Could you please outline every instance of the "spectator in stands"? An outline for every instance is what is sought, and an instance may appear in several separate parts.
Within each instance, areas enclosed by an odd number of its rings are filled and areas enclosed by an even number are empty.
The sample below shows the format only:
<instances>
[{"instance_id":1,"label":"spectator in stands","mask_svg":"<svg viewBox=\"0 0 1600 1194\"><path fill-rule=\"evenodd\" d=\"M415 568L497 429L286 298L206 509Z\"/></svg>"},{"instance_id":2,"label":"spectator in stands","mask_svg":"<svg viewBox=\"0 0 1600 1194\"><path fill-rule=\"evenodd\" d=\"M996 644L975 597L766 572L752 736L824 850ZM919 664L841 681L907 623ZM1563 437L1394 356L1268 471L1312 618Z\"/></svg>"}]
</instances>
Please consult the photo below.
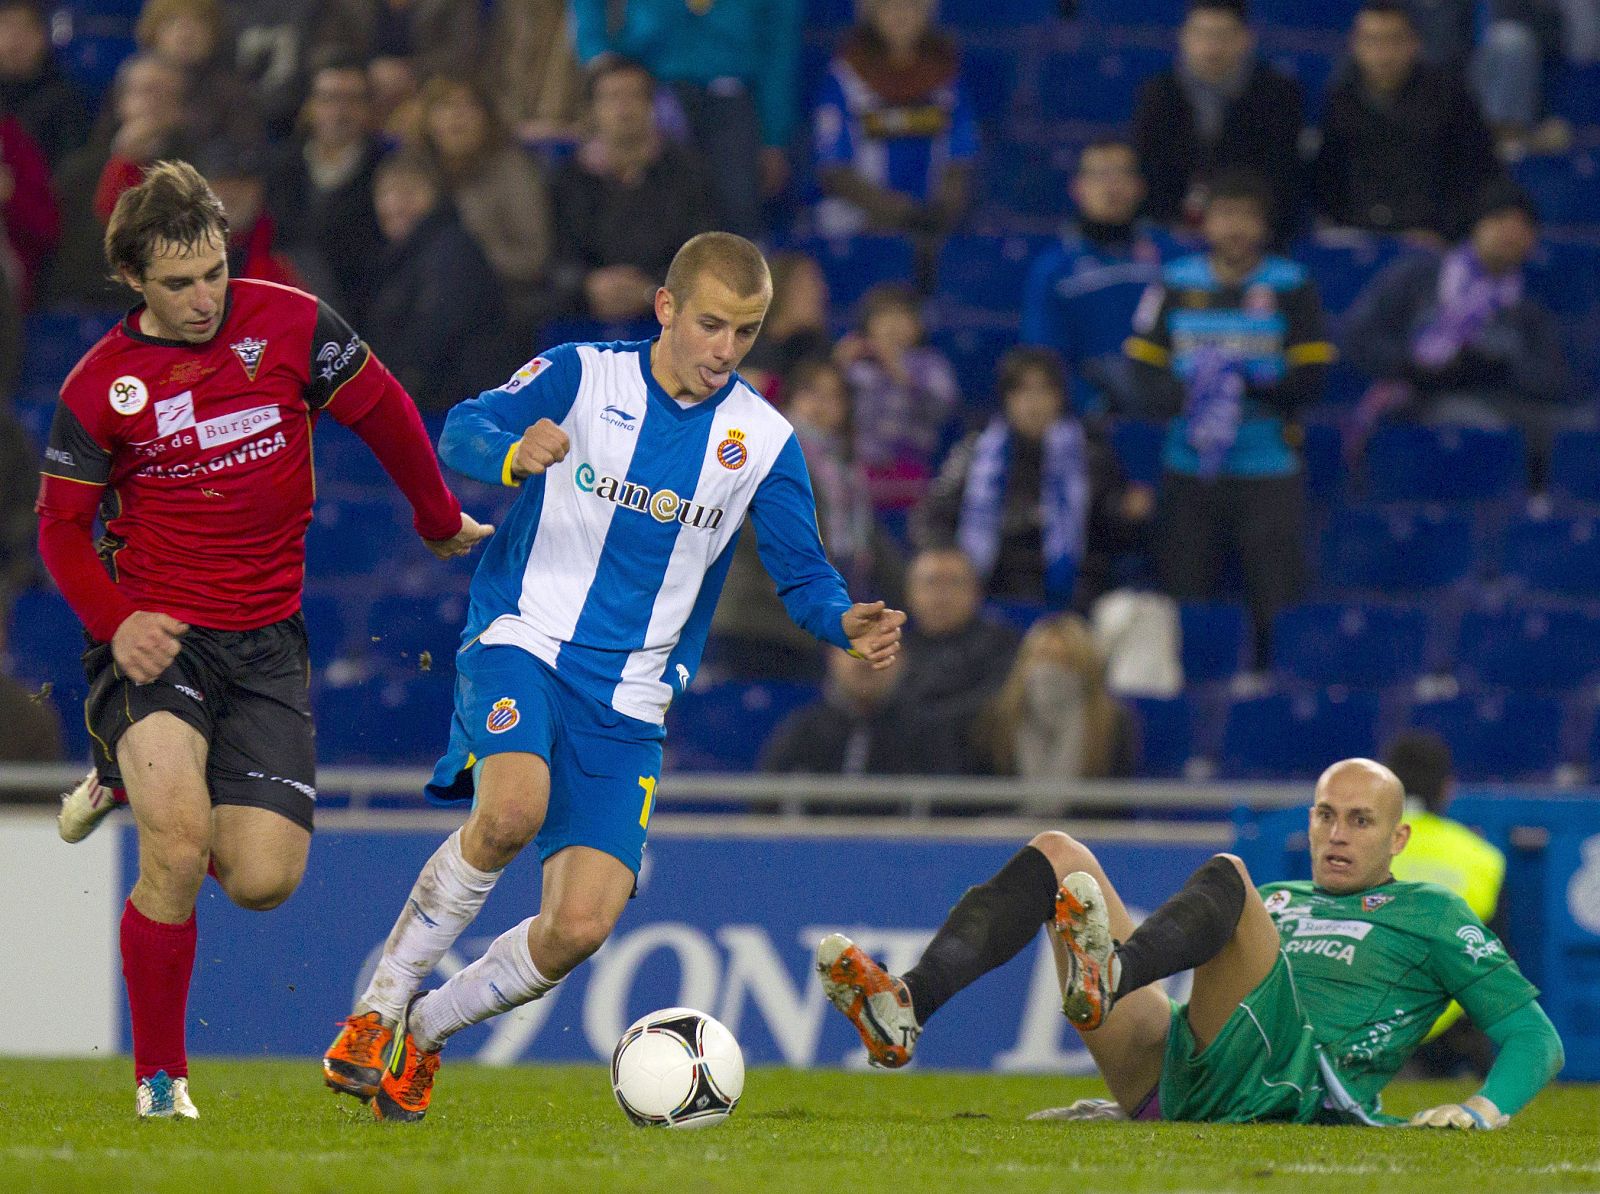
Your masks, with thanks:
<instances>
[{"instance_id":1,"label":"spectator in stands","mask_svg":"<svg viewBox=\"0 0 1600 1194\"><path fill-rule=\"evenodd\" d=\"M875 670L867 662L837 649L827 650L828 679L821 701L793 712L778 726L762 751L761 770L773 773L868 775L960 774L963 761L959 749L910 703L899 698L894 688L903 668Z\"/></svg>"},{"instance_id":2,"label":"spectator in stands","mask_svg":"<svg viewBox=\"0 0 1600 1194\"><path fill-rule=\"evenodd\" d=\"M1000 689L1017 649L1018 635L1011 626L982 614L983 589L973 564L959 547L925 549L914 557L907 572L906 595L909 620L904 635L902 669L896 695L929 718L960 744L965 759L964 770L979 772L990 770L974 735L983 709Z\"/></svg>"},{"instance_id":3,"label":"spectator in stands","mask_svg":"<svg viewBox=\"0 0 1600 1194\"><path fill-rule=\"evenodd\" d=\"M561 167L554 181L555 237L554 287L567 310L605 322L645 319L653 309L654 295L677 248L692 236L712 228L715 222L706 176L689 150L663 139L655 123L653 76L636 62L611 57L592 68L587 85L594 135Z\"/></svg>"},{"instance_id":4,"label":"spectator in stands","mask_svg":"<svg viewBox=\"0 0 1600 1194\"><path fill-rule=\"evenodd\" d=\"M797 102L802 0L745 0L741 3L686 3L682 0L572 0L578 58L588 67L605 54L617 54L644 64L655 77L669 84L686 121L692 142L706 168L718 227L754 239L762 233L761 198L778 194L789 179L786 149L792 137Z\"/></svg>"},{"instance_id":5,"label":"spectator in stands","mask_svg":"<svg viewBox=\"0 0 1600 1194\"><path fill-rule=\"evenodd\" d=\"M503 285L511 309L532 320L538 296L536 288L549 258L551 237L549 199L544 179L534 160L507 134L487 93L473 79L461 74L437 75L424 86L419 97L421 144L446 184L462 222L479 245Z\"/></svg>"},{"instance_id":6,"label":"spectator in stands","mask_svg":"<svg viewBox=\"0 0 1600 1194\"><path fill-rule=\"evenodd\" d=\"M41 150L53 171L71 151L81 148L88 140L90 124L85 98L80 88L64 73L56 59L50 43L45 7L40 0L0 0L0 111L14 115Z\"/></svg>"},{"instance_id":7,"label":"spectator in stands","mask_svg":"<svg viewBox=\"0 0 1600 1194\"><path fill-rule=\"evenodd\" d=\"M134 33L140 49L178 67L186 74L186 129L194 143L203 144L218 138L228 138L239 144L256 144L265 140L266 124L250 88L234 68L220 0L144 0Z\"/></svg>"},{"instance_id":8,"label":"spectator in stands","mask_svg":"<svg viewBox=\"0 0 1600 1194\"><path fill-rule=\"evenodd\" d=\"M1443 256L1417 254L1401 258L1367 285L1346 318L1343 340L1351 362L1377 382L1357 408L1356 425L1362 434L1381 417L1392 415L1428 423L1521 429L1527 439L1536 478L1541 477L1557 431L1593 420L1592 408L1576 404L1556 316L1531 293L1525 267L1538 242L1537 214L1529 197L1510 181L1500 181L1485 189L1469 236Z\"/></svg>"},{"instance_id":9,"label":"spectator in stands","mask_svg":"<svg viewBox=\"0 0 1600 1194\"><path fill-rule=\"evenodd\" d=\"M134 54L119 66L89 143L68 156L57 173L56 186L62 201L63 237L46 291L48 302L115 306L125 297L106 277L103 246L105 223L116 197L129 181L136 180L141 165L169 157L186 157L191 150L184 119L185 76L179 68L147 54Z\"/></svg>"},{"instance_id":10,"label":"spectator in stands","mask_svg":"<svg viewBox=\"0 0 1600 1194\"><path fill-rule=\"evenodd\" d=\"M1080 154L1070 190L1080 218L1064 230L1058 242L1042 252L1031 267L1023 298L1021 342L1053 349L1069 369L1072 408L1080 414L1123 413L1133 399L1130 368L1121 348L1143 289L1158 279L1163 258L1173 253L1173 242L1163 233L1146 228L1134 219L1147 192L1134 150L1125 140L1104 139L1091 142Z\"/></svg>"},{"instance_id":11,"label":"spectator in stands","mask_svg":"<svg viewBox=\"0 0 1600 1194\"><path fill-rule=\"evenodd\" d=\"M1394 877L1403 882L1433 882L1461 897L1481 920L1504 935L1500 898L1506 870L1505 854L1473 830L1446 815L1455 791L1454 764L1449 745L1435 733L1409 730L1392 740L1382 760L1402 783L1406 794L1405 820L1411 831L1406 848L1393 862ZM1495 1048L1478 1026L1461 1019L1463 1009L1454 1002L1441 1014L1423 1048L1407 1063L1411 1078L1454 1077L1465 1067L1480 1075L1486 1073Z\"/></svg>"},{"instance_id":12,"label":"spectator in stands","mask_svg":"<svg viewBox=\"0 0 1600 1194\"><path fill-rule=\"evenodd\" d=\"M1312 192L1320 217L1334 224L1404 235L1436 247L1463 234L1471 218L1472 198L1500 173L1490 132L1469 90L1455 74L1421 61L1421 43L1403 0L1366 0L1357 16L1350 39L1351 61L1330 88L1323 124L1323 139L1313 167Z\"/></svg>"},{"instance_id":13,"label":"spectator in stands","mask_svg":"<svg viewBox=\"0 0 1600 1194\"><path fill-rule=\"evenodd\" d=\"M967 208L970 167L978 148L977 125L959 81L959 54L952 38L933 27L934 0L861 0L862 23L848 33L829 70L811 118L820 181L827 196L817 210L818 231L835 237L873 230L944 235L954 228Z\"/></svg>"},{"instance_id":14,"label":"spectator in stands","mask_svg":"<svg viewBox=\"0 0 1600 1194\"><path fill-rule=\"evenodd\" d=\"M803 252L788 250L773 254L769 260L774 294L758 340L740 367L741 375L774 401L784 402L783 383L791 371L803 361L830 356L833 342L829 332L829 289L819 264Z\"/></svg>"},{"instance_id":15,"label":"spectator in stands","mask_svg":"<svg viewBox=\"0 0 1600 1194\"><path fill-rule=\"evenodd\" d=\"M1087 623L1075 614L1056 614L1031 626L982 724L983 742L995 773L1033 780L1072 780L1130 776L1134 770L1134 732L1131 712L1112 697L1106 686L1106 665Z\"/></svg>"},{"instance_id":16,"label":"spectator in stands","mask_svg":"<svg viewBox=\"0 0 1600 1194\"><path fill-rule=\"evenodd\" d=\"M266 150L218 140L200 149L192 163L204 176L222 204L228 220L228 267L230 277L251 278L299 287L305 284L287 257L277 250L277 225L266 204Z\"/></svg>"},{"instance_id":17,"label":"spectator in stands","mask_svg":"<svg viewBox=\"0 0 1600 1194\"><path fill-rule=\"evenodd\" d=\"M1300 179L1299 139L1304 125L1300 85L1256 56L1256 40L1247 23L1246 0L1189 0L1187 16L1179 32L1179 52L1175 68L1148 81L1140 91L1133 119L1133 143L1149 189L1147 211L1152 219L1171 225L1197 225L1210 181L1224 172L1249 171L1267 181L1274 202L1276 240L1285 241L1298 223Z\"/></svg>"},{"instance_id":18,"label":"spectator in stands","mask_svg":"<svg viewBox=\"0 0 1600 1194\"><path fill-rule=\"evenodd\" d=\"M1211 600L1218 596L1225 554L1236 553L1254 626L1255 666L1264 670L1270 662L1270 627L1274 612L1298 599L1303 585L1305 489L1293 425L1299 412L1317 401L1334 348L1326 341L1318 293L1300 264L1265 253L1270 235L1270 192L1248 175L1218 178L1207 202L1203 226L1208 251L1172 262L1141 302L1126 349L1138 369L1151 411L1170 419L1163 460L1158 566L1166 592L1178 600Z\"/></svg>"},{"instance_id":19,"label":"spectator in stands","mask_svg":"<svg viewBox=\"0 0 1600 1194\"><path fill-rule=\"evenodd\" d=\"M988 595L1038 608L1086 607L1110 585L1114 556L1137 545L1154 509L1154 496L1148 486L1128 484L1111 449L1066 410L1065 377L1060 361L1048 348L1020 347L1007 352L998 369L1002 413L953 449L917 518L916 539L922 546L957 545L969 556Z\"/></svg>"},{"instance_id":20,"label":"spectator in stands","mask_svg":"<svg viewBox=\"0 0 1600 1194\"><path fill-rule=\"evenodd\" d=\"M383 242L373 202L373 175L384 148L373 132L370 86L363 61L350 51L333 50L319 53L311 69L311 86L300 120L301 134L281 149L268 179L268 207L278 222L282 247L311 289L357 326L365 327L373 270Z\"/></svg>"},{"instance_id":21,"label":"spectator in stands","mask_svg":"<svg viewBox=\"0 0 1600 1194\"><path fill-rule=\"evenodd\" d=\"M462 70L479 61L482 49L482 16L486 6L478 0L334 0L323 4L317 31L317 44L355 47L369 63L377 102L382 106L398 95L410 95L420 80L442 72Z\"/></svg>"},{"instance_id":22,"label":"spectator in stands","mask_svg":"<svg viewBox=\"0 0 1600 1194\"><path fill-rule=\"evenodd\" d=\"M871 289L861 300L860 330L839 343L835 356L846 367L853 394L857 456L865 465L871 484L875 510L904 517L925 496L947 426L959 410L961 395L950 363L940 350L926 344L920 297L908 285L884 284Z\"/></svg>"},{"instance_id":23,"label":"spectator in stands","mask_svg":"<svg viewBox=\"0 0 1600 1194\"><path fill-rule=\"evenodd\" d=\"M497 0L494 6L490 69L497 83L500 119L524 142L576 141L583 102L582 79L573 47L570 12L566 0Z\"/></svg>"},{"instance_id":24,"label":"spectator in stands","mask_svg":"<svg viewBox=\"0 0 1600 1194\"><path fill-rule=\"evenodd\" d=\"M16 116L0 113L0 286L10 286L23 313L31 309L37 284L63 234L61 216L52 188L49 167L43 154Z\"/></svg>"},{"instance_id":25,"label":"spectator in stands","mask_svg":"<svg viewBox=\"0 0 1600 1194\"><path fill-rule=\"evenodd\" d=\"M902 592L904 564L898 549L874 518L866 474L853 456L850 391L842 370L825 357L800 362L784 380L785 409L805 457L815 499L818 526L828 555L852 592L872 592L897 605ZM741 676L814 680L820 677L823 661L812 638L800 631L785 615L772 580L760 562L753 530L748 527L742 532L712 624L714 662L720 670Z\"/></svg>"},{"instance_id":26,"label":"spectator in stands","mask_svg":"<svg viewBox=\"0 0 1600 1194\"><path fill-rule=\"evenodd\" d=\"M505 345L500 341L501 295L492 269L455 212L432 165L423 157L403 151L380 162L375 174L375 206L386 245L379 262L367 326L369 342L424 412L442 412L461 399L504 381Z\"/></svg>"}]
</instances>

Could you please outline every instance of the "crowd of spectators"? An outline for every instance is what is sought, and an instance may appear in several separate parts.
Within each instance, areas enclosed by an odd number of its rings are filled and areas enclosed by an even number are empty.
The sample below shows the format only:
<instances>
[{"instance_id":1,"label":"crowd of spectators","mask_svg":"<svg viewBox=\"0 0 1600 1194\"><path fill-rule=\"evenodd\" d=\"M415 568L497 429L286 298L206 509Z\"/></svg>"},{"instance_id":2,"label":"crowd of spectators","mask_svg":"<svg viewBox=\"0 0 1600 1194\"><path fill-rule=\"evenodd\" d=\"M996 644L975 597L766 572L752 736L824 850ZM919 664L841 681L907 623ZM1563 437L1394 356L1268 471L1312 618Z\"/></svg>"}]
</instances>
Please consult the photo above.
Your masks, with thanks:
<instances>
[{"instance_id":1,"label":"crowd of spectators","mask_svg":"<svg viewBox=\"0 0 1600 1194\"><path fill-rule=\"evenodd\" d=\"M745 375L792 419L810 467L824 542L855 593L907 601L912 617L904 668L889 676L822 653L787 626L748 529L737 548L707 661L726 675L826 680L826 698L781 729L765 759L775 769L1125 775L1135 736L1105 684L1109 660L1089 624L1098 598L1132 584L1184 600L1216 597L1235 558L1251 620L1254 667L1270 665L1272 615L1303 595L1306 495L1298 437L1336 356L1315 286L1289 246L1311 228L1353 228L1400 237L1413 249L1372 282L1347 320L1341 350L1369 386L1345 428L1352 453L1383 419L1521 428L1538 478L1555 432L1593 419L1564 360L1556 322L1524 282L1539 216L1504 164L1570 138L1543 98L1551 62L1600 51L1600 20L1588 0L1495 0L1490 4L1365 0L1348 33L1348 58L1319 97L1263 57L1244 0L1189 0L1171 67L1141 87L1127 133L1085 145L1060 208L1075 216L1026 269L1019 346L994 363L993 404L979 404L929 335L928 298L941 243L971 212L982 139L958 39L938 26L936 0L863 0L812 95L801 94L802 1L480 0L145 0L134 30L137 46L94 104L56 60L45 4L0 0L0 389L17 359L18 318L40 305L118 306L100 254L105 222L118 195L154 160L181 155L201 166L229 210L233 274L307 286L350 317L428 413L497 382L534 346L571 327L647 333L655 290L676 247L698 231L726 227L779 249L794 234L889 233L912 241L917 268L841 310L813 256L773 252L774 303ZM1164 424L1158 485L1129 481L1107 436L1113 419Z\"/></svg>"}]
</instances>

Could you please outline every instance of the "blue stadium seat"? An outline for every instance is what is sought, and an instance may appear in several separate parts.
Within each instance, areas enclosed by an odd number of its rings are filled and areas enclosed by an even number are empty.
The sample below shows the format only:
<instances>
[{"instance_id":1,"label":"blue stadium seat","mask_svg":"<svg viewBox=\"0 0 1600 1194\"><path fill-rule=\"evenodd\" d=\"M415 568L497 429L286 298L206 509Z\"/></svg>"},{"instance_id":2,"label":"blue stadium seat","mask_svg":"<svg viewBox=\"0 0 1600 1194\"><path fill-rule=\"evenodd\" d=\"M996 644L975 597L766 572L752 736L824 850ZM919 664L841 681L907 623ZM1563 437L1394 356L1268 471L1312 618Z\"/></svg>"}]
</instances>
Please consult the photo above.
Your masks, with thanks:
<instances>
[{"instance_id":1,"label":"blue stadium seat","mask_svg":"<svg viewBox=\"0 0 1600 1194\"><path fill-rule=\"evenodd\" d=\"M307 570L309 575L320 577L364 576L412 562L420 562L425 549L408 524L403 523L391 499L344 500L333 497L324 497L316 503L306 539Z\"/></svg>"},{"instance_id":2,"label":"blue stadium seat","mask_svg":"<svg viewBox=\"0 0 1600 1194\"><path fill-rule=\"evenodd\" d=\"M336 594L325 592L307 592L302 598L302 612L306 623L311 663L314 670L320 671L345 653L350 623L343 603Z\"/></svg>"},{"instance_id":3,"label":"blue stadium seat","mask_svg":"<svg viewBox=\"0 0 1600 1194\"><path fill-rule=\"evenodd\" d=\"M60 715L69 758L88 757L89 741L83 718L83 704L88 688L80 660L87 643L82 626L62 596L53 590L33 589L21 593L12 607L5 646L8 659L7 673L32 690L42 690L49 685L48 699Z\"/></svg>"},{"instance_id":4,"label":"blue stadium seat","mask_svg":"<svg viewBox=\"0 0 1600 1194\"><path fill-rule=\"evenodd\" d=\"M965 406L974 411L981 412L996 409L995 374L997 363L1006 350L1016 345L1018 336L1015 327L984 325L976 319L965 318L960 312L946 312L941 317L942 326L935 328L930 335L931 342L948 356L960 386Z\"/></svg>"},{"instance_id":5,"label":"blue stadium seat","mask_svg":"<svg viewBox=\"0 0 1600 1194\"><path fill-rule=\"evenodd\" d=\"M940 23L957 29L985 32L997 27L1009 27L1044 23L1055 19L1058 12L1056 0L942 0L937 9Z\"/></svg>"},{"instance_id":6,"label":"blue stadium seat","mask_svg":"<svg viewBox=\"0 0 1600 1194\"><path fill-rule=\"evenodd\" d=\"M1170 52L1143 46L1123 46L1068 50L1049 55L1042 64L1039 80L1039 112L1050 119L1123 124L1132 116L1138 91L1144 82L1171 66Z\"/></svg>"},{"instance_id":7,"label":"blue stadium seat","mask_svg":"<svg viewBox=\"0 0 1600 1194\"><path fill-rule=\"evenodd\" d=\"M1219 776L1226 779L1313 779L1334 759L1372 756L1376 748L1379 702L1375 692L1333 690L1313 693L1275 693L1235 701L1227 711L1218 766Z\"/></svg>"},{"instance_id":8,"label":"blue stadium seat","mask_svg":"<svg viewBox=\"0 0 1600 1194\"><path fill-rule=\"evenodd\" d=\"M1329 587L1391 593L1431 590L1457 583L1471 573L1475 559L1470 518L1441 507L1383 509L1357 506L1336 513L1323 537L1323 583Z\"/></svg>"},{"instance_id":9,"label":"blue stadium seat","mask_svg":"<svg viewBox=\"0 0 1600 1194\"><path fill-rule=\"evenodd\" d=\"M116 314L50 310L31 313L24 324L24 351L19 382L23 387L36 387L53 393L57 391L74 365L116 322Z\"/></svg>"},{"instance_id":10,"label":"blue stadium seat","mask_svg":"<svg viewBox=\"0 0 1600 1194\"><path fill-rule=\"evenodd\" d=\"M891 282L910 283L914 275L914 254L910 242L900 236L863 235L843 238L805 238L791 246L807 253L818 260L828 284L835 314L847 313L868 289L880 283Z\"/></svg>"},{"instance_id":11,"label":"blue stadium seat","mask_svg":"<svg viewBox=\"0 0 1600 1194\"><path fill-rule=\"evenodd\" d=\"M330 418L324 417L319 419L315 432L314 453L319 493L334 485L371 490L388 489L393 483L372 451L353 431Z\"/></svg>"},{"instance_id":12,"label":"blue stadium seat","mask_svg":"<svg viewBox=\"0 0 1600 1194\"><path fill-rule=\"evenodd\" d=\"M1565 690L1577 686L1600 670L1600 617L1575 609L1520 608L1497 611L1468 611L1462 618L1456 655L1460 668L1486 685L1522 689Z\"/></svg>"},{"instance_id":13,"label":"blue stadium seat","mask_svg":"<svg viewBox=\"0 0 1600 1194\"><path fill-rule=\"evenodd\" d=\"M1229 679L1243 670L1246 635L1246 616L1241 606L1222 603L1185 603L1180 606L1181 656L1185 683L1196 684Z\"/></svg>"},{"instance_id":14,"label":"blue stadium seat","mask_svg":"<svg viewBox=\"0 0 1600 1194\"><path fill-rule=\"evenodd\" d=\"M1187 0L1082 0L1078 5L1078 16L1108 26L1156 26L1168 31L1183 23L1187 10Z\"/></svg>"},{"instance_id":15,"label":"blue stadium seat","mask_svg":"<svg viewBox=\"0 0 1600 1194\"><path fill-rule=\"evenodd\" d=\"M58 59L66 73L87 92L92 100L98 100L110 85L121 62L137 51L137 45L131 36L104 36L78 35L58 50Z\"/></svg>"},{"instance_id":16,"label":"blue stadium seat","mask_svg":"<svg viewBox=\"0 0 1600 1194\"><path fill-rule=\"evenodd\" d=\"M998 141L984 146L980 173L990 205L1021 216L1060 219L1070 209L1069 187L1077 155L1072 146L1062 143L1043 145Z\"/></svg>"},{"instance_id":17,"label":"blue stadium seat","mask_svg":"<svg viewBox=\"0 0 1600 1194\"><path fill-rule=\"evenodd\" d=\"M1558 698L1512 693L1459 696L1434 702L1419 703L1411 709L1410 722L1415 728L1436 732L1450 744L1457 776L1466 782L1511 782L1548 781L1560 761L1560 742L1563 708Z\"/></svg>"},{"instance_id":18,"label":"blue stadium seat","mask_svg":"<svg viewBox=\"0 0 1600 1194\"><path fill-rule=\"evenodd\" d=\"M1541 240L1527 268L1529 292L1558 316L1569 334L1600 306L1600 246L1577 240L1546 239ZM1591 189L1600 184L1590 182Z\"/></svg>"},{"instance_id":19,"label":"blue stadium seat","mask_svg":"<svg viewBox=\"0 0 1600 1194\"><path fill-rule=\"evenodd\" d=\"M1003 126L1010 116L1018 80L1018 54L1013 47L988 47L968 45L962 47L960 84L980 122L995 127Z\"/></svg>"},{"instance_id":20,"label":"blue stadium seat","mask_svg":"<svg viewBox=\"0 0 1600 1194\"><path fill-rule=\"evenodd\" d=\"M1301 452L1309 497L1324 502L1336 501L1343 498L1347 482L1343 451L1343 442L1339 427L1326 423L1312 423L1305 426Z\"/></svg>"},{"instance_id":21,"label":"blue stadium seat","mask_svg":"<svg viewBox=\"0 0 1600 1194\"><path fill-rule=\"evenodd\" d=\"M1019 318L1024 287L1031 265L1048 241L1043 237L958 235L949 238L942 247L938 261L936 299L955 304Z\"/></svg>"},{"instance_id":22,"label":"blue stadium seat","mask_svg":"<svg viewBox=\"0 0 1600 1194\"><path fill-rule=\"evenodd\" d=\"M1349 29L1360 6L1360 0L1258 0L1250 6L1251 21L1257 28L1280 27L1308 30L1323 30L1341 33Z\"/></svg>"},{"instance_id":23,"label":"blue stadium seat","mask_svg":"<svg viewBox=\"0 0 1600 1194\"><path fill-rule=\"evenodd\" d=\"M1555 113L1578 125L1600 124L1600 63L1577 64L1567 63L1560 67L1547 99Z\"/></svg>"},{"instance_id":24,"label":"blue stadium seat","mask_svg":"<svg viewBox=\"0 0 1600 1194\"><path fill-rule=\"evenodd\" d=\"M1139 729L1139 761L1136 775L1145 778L1178 778L1183 776L1186 766L1193 754L1194 710L1193 703L1186 694L1170 698L1134 698L1127 702L1133 709Z\"/></svg>"},{"instance_id":25,"label":"blue stadium seat","mask_svg":"<svg viewBox=\"0 0 1600 1194\"><path fill-rule=\"evenodd\" d=\"M1502 573L1521 581L1529 590L1578 597L1600 596L1600 520L1587 516L1575 518L1529 518L1514 523L1507 529Z\"/></svg>"},{"instance_id":26,"label":"blue stadium seat","mask_svg":"<svg viewBox=\"0 0 1600 1194\"><path fill-rule=\"evenodd\" d=\"M1543 222L1556 226L1593 223L1600 220L1600 182L1594 157L1585 151L1568 156L1532 156L1524 158L1514 166L1513 173L1518 183L1526 189L1533 200Z\"/></svg>"},{"instance_id":27,"label":"blue stadium seat","mask_svg":"<svg viewBox=\"0 0 1600 1194\"><path fill-rule=\"evenodd\" d=\"M1375 234L1343 231L1339 233L1305 237L1294 243L1292 257L1305 266L1315 282L1325 310L1335 316L1344 314L1370 279L1403 252L1403 245L1395 239Z\"/></svg>"},{"instance_id":28,"label":"blue stadium seat","mask_svg":"<svg viewBox=\"0 0 1600 1194\"><path fill-rule=\"evenodd\" d=\"M1567 431L1559 434L1555 441L1549 466L1548 483L1552 493L1581 502L1600 504L1600 431Z\"/></svg>"},{"instance_id":29,"label":"blue stadium seat","mask_svg":"<svg viewBox=\"0 0 1600 1194\"><path fill-rule=\"evenodd\" d=\"M453 666L454 655L460 644L467 611L467 600L463 593L430 591L422 594L393 594L379 598L370 606L366 620L367 652L400 667L418 668L422 652L429 653L431 670L449 672Z\"/></svg>"},{"instance_id":30,"label":"blue stadium seat","mask_svg":"<svg viewBox=\"0 0 1600 1194\"><path fill-rule=\"evenodd\" d=\"M1282 673L1319 684L1377 688L1415 677L1423 671L1428 632L1428 616L1420 609L1376 605L1323 603L1303 605L1280 611L1274 619L1273 638L1274 666Z\"/></svg>"},{"instance_id":31,"label":"blue stadium seat","mask_svg":"<svg viewBox=\"0 0 1600 1194\"><path fill-rule=\"evenodd\" d=\"M316 685L313 692L313 707L317 728L319 762L326 764L364 763L421 766L431 765L443 754L448 740L453 696L452 673L436 672L399 678L375 677L351 686Z\"/></svg>"},{"instance_id":32,"label":"blue stadium seat","mask_svg":"<svg viewBox=\"0 0 1600 1194\"><path fill-rule=\"evenodd\" d=\"M668 768L683 771L747 771L755 769L761 750L773 730L790 713L816 699L818 692L814 686L778 681L729 681L701 688L697 684L675 700L666 718Z\"/></svg>"},{"instance_id":33,"label":"blue stadium seat","mask_svg":"<svg viewBox=\"0 0 1600 1194\"><path fill-rule=\"evenodd\" d=\"M1301 85L1304 116L1308 123L1315 124L1320 117L1330 81L1339 63L1339 58L1324 48L1310 49L1275 49L1266 55L1271 64L1283 73L1297 81Z\"/></svg>"},{"instance_id":34,"label":"blue stadium seat","mask_svg":"<svg viewBox=\"0 0 1600 1194\"><path fill-rule=\"evenodd\" d=\"M1410 501L1439 502L1496 500L1521 494L1526 488L1523 436L1515 430L1499 431L1465 427L1431 427L1408 424L1390 424L1379 429L1367 444L1366 463L1369 496L1376 501Z\"/></svg>"},{"instance_id":35,"label":"blue stadium seat","mask_svg":"<svg viewBox=\"0 0 1600 1194\"><path fill-rule=\"evenodd\" d=\"M1161 456L1167 430L1161 423L1144 420L1119 420L1112 428L1110 434L1111 445L1124 471L1131 480L1153 485L1158 484L1162 475Z\"/></svg>"}]
</instances>

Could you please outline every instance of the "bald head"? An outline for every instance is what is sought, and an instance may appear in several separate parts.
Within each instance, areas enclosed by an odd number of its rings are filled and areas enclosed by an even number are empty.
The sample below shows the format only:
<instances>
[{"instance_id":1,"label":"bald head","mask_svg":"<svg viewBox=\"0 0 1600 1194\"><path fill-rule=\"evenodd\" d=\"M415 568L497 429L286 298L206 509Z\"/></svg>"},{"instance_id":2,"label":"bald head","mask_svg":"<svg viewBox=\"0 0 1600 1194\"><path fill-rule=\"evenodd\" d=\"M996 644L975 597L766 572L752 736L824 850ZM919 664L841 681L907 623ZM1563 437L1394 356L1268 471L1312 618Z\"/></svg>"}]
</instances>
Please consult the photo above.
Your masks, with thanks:
<instances>
[{"instance_id":1,"label":"bald head","mask_svg":"<svg viewBox=\"0 0 1600 1194\"><path fill-rule=\"evenodd\" d=\"M1314 882L1326 890L1340 894L1365 890L1391 881L1391 861L1404 847L1410 831L1402 822L1404 811L1404 787L1394 773L1380 763L1362 758L1342 760L1328 768L1317 781L1311 812L1309 832Z\"/></svg>"}]
</instances>

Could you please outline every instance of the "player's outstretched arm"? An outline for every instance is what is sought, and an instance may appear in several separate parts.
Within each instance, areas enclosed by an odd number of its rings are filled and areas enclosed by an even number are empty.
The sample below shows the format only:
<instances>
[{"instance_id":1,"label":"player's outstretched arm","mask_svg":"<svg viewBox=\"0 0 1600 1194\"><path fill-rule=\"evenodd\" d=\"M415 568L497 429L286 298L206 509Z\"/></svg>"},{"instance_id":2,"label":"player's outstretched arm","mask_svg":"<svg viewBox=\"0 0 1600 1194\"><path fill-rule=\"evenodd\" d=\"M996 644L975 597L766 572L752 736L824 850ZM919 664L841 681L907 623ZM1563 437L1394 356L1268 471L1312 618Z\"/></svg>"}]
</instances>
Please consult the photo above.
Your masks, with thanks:
<instances>
[{"instance_id":1,"label":"player's outstretched arm","mask_svg":"<svg viewBox=\"0 0 1600 1194\"><path fill-rule=\"evenodd\" d=\"M1462 1103L1441 1105L1418 1113L1410 1121L1413 1126L1470 1129L1497 1129L1530 1102L1544 1086L1558 1074L1564 1063L1564 1048L1554 1026L1537 1002L1530 1002L1484 1029L1500 1050L1480 1091Z\"/></svg>"},{"instance_id":2,"label":"player's outstretched arm","mask_svg":"<svg viewBox=\"0 0 1600 1194\"><path fill-rule=\"evenodd\" d=\"M841 626L855 654L871 663L877 671L892 665L898 654L903 626L907 620L904 611L887 608L886 603L881 601L855 604L841 616Z\"/></svg>"}]
</instances>

